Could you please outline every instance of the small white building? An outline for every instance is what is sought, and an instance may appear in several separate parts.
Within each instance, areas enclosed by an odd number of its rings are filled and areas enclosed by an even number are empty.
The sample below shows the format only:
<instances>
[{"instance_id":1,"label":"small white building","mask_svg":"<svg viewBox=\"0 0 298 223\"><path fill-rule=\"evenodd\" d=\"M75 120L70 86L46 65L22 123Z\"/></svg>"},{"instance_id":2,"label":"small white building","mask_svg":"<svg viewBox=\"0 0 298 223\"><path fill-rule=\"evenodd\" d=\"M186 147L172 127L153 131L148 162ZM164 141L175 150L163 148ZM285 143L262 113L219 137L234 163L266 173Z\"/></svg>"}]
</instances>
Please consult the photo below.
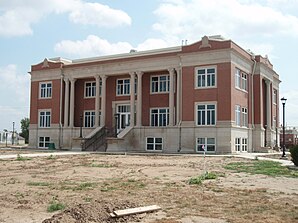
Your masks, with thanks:
<instances>
[{"instance_id":1,"label":"small white building","mask_svg":"<svg viewBox=\"0 0 298 223\"><path fill-rule=\"evenodd\" d=\"M15 131L13 135L12 132L13 131L0 131L0 144L4 145L8 144L6 145L24 145L25 143L25 139L23 137L19 136L20 135L16 132ZM15 137L12 137L13 136Z\"/></svg>"}]
</instances>

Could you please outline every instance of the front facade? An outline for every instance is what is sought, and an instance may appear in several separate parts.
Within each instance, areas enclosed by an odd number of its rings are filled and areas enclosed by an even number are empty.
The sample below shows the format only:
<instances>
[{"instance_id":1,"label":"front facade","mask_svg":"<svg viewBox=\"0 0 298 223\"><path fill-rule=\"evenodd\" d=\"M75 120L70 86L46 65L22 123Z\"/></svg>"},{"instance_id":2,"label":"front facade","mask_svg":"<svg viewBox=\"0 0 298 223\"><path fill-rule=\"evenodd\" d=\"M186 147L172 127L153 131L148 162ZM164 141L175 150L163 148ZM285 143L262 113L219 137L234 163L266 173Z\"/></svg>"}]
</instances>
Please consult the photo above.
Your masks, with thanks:
<instances>
[{"instance_id":1,"label":"front facade","mask_svg":"<svg viewBox=\"0 0 298 223\"><path fill-rule=\"evenodd\" d=\"M58 58L50 60L46 59L40 64L32 65L31 72L31 89L30 130L29 145L33 147L46 148L50 142L55 143L56 147L69 149L81 147L81 134L83 138L89 138L105 128L108 133L106 151L158 152L171 153L199 153L204 151L217 154L238 152L257 151L266 146L273 147L279 141L276 137L278 122L279 77L268 59L249 53L230 40L225 40L218 36L212 37L204 36L201 41L188 45L163 49L140 52L132 51L126 54L76 60L71 61Z\"/></svg>"}]
</instances>

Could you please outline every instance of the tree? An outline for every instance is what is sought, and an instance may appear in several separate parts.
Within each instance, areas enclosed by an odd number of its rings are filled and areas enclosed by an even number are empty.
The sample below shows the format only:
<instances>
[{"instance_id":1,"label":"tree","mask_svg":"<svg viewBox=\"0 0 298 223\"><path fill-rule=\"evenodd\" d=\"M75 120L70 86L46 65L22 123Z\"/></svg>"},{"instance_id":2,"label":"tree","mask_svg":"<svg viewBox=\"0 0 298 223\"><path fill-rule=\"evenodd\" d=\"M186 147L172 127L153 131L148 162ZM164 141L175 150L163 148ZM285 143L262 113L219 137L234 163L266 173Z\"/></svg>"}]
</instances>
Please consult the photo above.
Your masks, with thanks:
<instances>
[{"instance_id":1,"label":"tree","mask_svg":"<svg viewBox=\"0 0 298 223\"><path fill-rule=\"evenodd\" d=\"M25 137L25 143L28 143L29 139L29 129L30 119L25 117L26 118L24 118L20 121L21 125L21 133L19 135L23 137L24 139Z\"/></svg>"}]
</instances>

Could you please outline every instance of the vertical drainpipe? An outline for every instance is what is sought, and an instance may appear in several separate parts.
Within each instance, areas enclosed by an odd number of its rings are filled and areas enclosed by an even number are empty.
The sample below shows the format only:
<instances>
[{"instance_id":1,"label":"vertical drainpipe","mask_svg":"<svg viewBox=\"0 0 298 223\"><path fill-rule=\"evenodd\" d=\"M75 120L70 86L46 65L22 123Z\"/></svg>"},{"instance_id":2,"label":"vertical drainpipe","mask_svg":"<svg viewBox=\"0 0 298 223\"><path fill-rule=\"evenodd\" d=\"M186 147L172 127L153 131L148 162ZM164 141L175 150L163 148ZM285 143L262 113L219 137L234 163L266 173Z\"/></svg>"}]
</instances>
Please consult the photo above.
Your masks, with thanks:
<instances>
[{"instance_id":1,"label":"vertical drainpipe","mask_svg":"<svg viewBox=\"0 0 298 223\"><path fill-rule=\"evenodd\" d=\"M252 135L251 139L252 137L252 143L253 141L253 132L255 127L254 124L254 83L253 85L254 81L254 77L256 65L255 55L253 54L252 53L251 57L254 63L253 65L252 74L251 88L251 92L252 108ZM254 148L251 149L254 150Z\"/></svg>"},{"instance_id":2,"label":"vertical drainpipe","mask_svg":"<svg viewBox=\"0 0 298 223\"><path fill-rule=\"evenodd\" d=\"M182 100L181 102L182 98L182 67L181 56L179 56L179 71L177 72L180 72L180 79L176 78L177 84L181 85L180 86L179 89L180 91L178 92L177 90L177 96L176 94L177 99L179 96L179 104L176 104L176 108L180 109L179 110L179 119L175 121L178 123L179 129L179 139L178 152L180 152L182 148L182 136L181 138L182 132L181 126L182 118ZM177 86L176 87L177 89Z\"/></svg>"},{"instance_id":3,"label":"vertical drainpipe","mask_svg":"<svg viewBox=\"0 0 298 223\"><path fill-rule=\"evenodd\" d=\"M59 118L59 138L58 142L59 146L59 149L61 149L63 144L63 134L62 130L63 132L62 125L62 99L63 93L62 95L63 91L62 93L63 87L63 80L64 76L63 69L63 65L61 62L60 71L61 75L60 80L60 101L59 106L60 110L59 113L60 111Z\"/></svg>"}]
</instances>

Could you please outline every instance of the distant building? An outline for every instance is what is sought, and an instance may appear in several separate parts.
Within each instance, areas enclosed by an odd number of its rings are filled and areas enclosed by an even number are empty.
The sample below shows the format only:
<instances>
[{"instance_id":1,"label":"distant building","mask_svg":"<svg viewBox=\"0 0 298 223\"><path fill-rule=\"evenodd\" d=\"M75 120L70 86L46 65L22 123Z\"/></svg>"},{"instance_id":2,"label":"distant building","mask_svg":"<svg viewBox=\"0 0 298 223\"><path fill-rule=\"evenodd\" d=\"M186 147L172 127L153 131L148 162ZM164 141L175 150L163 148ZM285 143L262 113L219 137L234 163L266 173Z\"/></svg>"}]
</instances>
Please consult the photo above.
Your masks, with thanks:
<instances>
[{"instance_id":1,"label":"distant building","mask_svg":"<svg viewBox=\"0 0 298 223\"><path fill-rule=\"evenodd\" d=\"M60 58L48 59L31 67L31 87L30 132L29 143L31 147L47 148L50 143L55 143L56 147L70 149L80 147L87 150L148 152L180 153L202 153L204 149L208 153L226 153L260 151L264 146L273 147L278 142L279 92L279 78L268 58L257 55L245 50L232 41L224 39L220 36L204 36L201 40L189 45L139 52L134 50L125 54L70 60ZM81 124L83 137L88 139L81 141L79 137Z\"/></svg>"},{"instance_id":2,"label":"distant building","mask_svg":"<svg viewBox=\"0 0 298 223\"><path fill-rule=\"evenodd\" d=\"M286 127L285 130L285 144L286 148L289 148L293 146L298 145L298 131L296 127ZM280 139L280 145L283 145L283 133L281 130Z\"/></svg>"},{"instance_id":3,"label":"distant building","mask_svg":"<svg viewBox=\"0 0 298 223\"><path fill-rule=\"evenodd\" d=\"M9 131L0 131L0 144L5 144L6 146L6 144L10 146L13 145L24 145L25 143L25 139L23 137L19 136L19 134L15 132L14 134L14 138L12 140L13 133L12 135L12 131L8 132Z\"/></svg>"}]
</instances>

